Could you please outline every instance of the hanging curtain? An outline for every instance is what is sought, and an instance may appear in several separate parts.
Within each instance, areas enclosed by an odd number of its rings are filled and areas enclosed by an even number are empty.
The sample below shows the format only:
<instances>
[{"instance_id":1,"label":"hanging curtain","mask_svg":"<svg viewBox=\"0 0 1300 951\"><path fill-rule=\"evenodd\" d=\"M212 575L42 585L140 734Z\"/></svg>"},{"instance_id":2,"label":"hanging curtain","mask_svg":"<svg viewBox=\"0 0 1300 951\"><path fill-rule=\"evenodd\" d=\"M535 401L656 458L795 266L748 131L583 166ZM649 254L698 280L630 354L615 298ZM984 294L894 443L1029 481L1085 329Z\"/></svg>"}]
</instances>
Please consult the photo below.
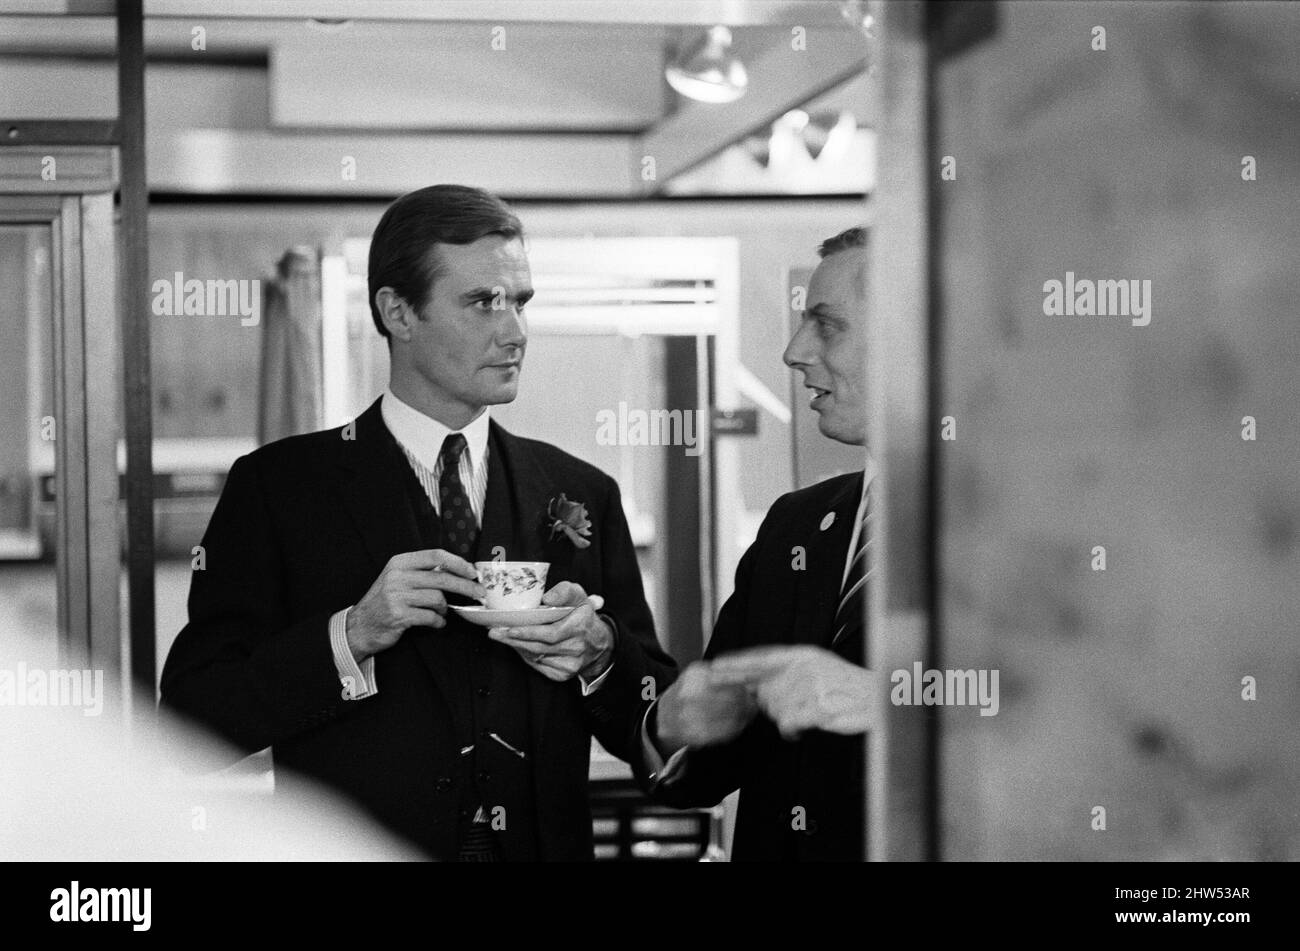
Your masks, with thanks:
<instances>
[{"instance_id":1,"label":"hanging curtain","mask_svg":"<svg viewBox=\"0 0 1300 951\"><path fill-rule=\"evenodd\" d=\"M322 428L322 311L319 255L315 248L300 246L288 250L278 264L276 279L266 283L264 295L260 406L258 434L259 444Z\"/></svg>"}]
</instances>

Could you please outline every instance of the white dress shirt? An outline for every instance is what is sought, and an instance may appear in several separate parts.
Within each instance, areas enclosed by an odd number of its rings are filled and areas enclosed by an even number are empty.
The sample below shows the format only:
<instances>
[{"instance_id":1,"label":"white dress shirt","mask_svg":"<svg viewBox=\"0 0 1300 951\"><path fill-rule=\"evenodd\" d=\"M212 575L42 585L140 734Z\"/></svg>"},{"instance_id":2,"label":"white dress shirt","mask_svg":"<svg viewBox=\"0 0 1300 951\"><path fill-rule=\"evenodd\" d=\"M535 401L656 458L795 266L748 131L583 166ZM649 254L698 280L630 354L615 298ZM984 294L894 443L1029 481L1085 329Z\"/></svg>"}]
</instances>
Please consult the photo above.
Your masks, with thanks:
<instances>
[{"instance_id":1,"label":"white dress shirt","mask_svg":"<svg viewBox=\"0 0 1300 951\"><path fill-rule=\"evenodd\" d=\"M402 401L389 390L382 396L381 412L385 424L405 453L437 513L441 516L439 482L442 474L441 453L445 439L456 431L462 434L467 441L467 451L461 455L459 470L461 481L467 488L473 512L481 527L487 486L490 409L485 407L476 418L460 430L453 430Z\"/></svg>"}]
</instances>

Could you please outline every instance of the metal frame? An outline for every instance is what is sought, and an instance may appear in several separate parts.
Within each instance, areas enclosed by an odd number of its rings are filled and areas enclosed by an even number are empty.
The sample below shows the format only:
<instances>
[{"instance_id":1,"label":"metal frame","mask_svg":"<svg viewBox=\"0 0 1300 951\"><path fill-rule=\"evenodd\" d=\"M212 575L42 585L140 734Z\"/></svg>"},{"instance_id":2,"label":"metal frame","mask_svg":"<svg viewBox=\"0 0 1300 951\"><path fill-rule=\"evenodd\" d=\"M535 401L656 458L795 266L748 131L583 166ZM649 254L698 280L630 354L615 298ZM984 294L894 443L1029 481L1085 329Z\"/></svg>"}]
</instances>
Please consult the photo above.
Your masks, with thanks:
<instances>
[{"instance_id":1,"label":"metal frame","mask_svg":"<svg viewBox=\"0 0 1300 951\"><path fill-rule=\"evenodd\" d=\"M65 140L77 138L82 127L81 123L61 123L59 135L66 141L37 143L32 141L33 125L21 120L0 120L0 188L4 193L57 195L99 193L111 193L116 189L119 176L119 156L112 146L85 144L85 138L73 143ZM47 157L54 157L57 176L53 181L42 178L43 160ZM94 130L86 130L87 135L94 135Z\"/></svg>"},{"instance_id":2,"label":"metal frame","mask_svg":"<svg viewBox=\"0 0 1300 951\"><path fill-rule=\"evenodd\" d=\"M123 255L123 381L125 424L125 480L131 679L148 701L134 710L137 720L147 721L155 708L156 658L156 615L151 348L149 298L148 212L149 204L145 138L145 57L142 0L120 0L116 5L118 60L118 99L122 160L120 220Z\"/></svg>"},{"instance_id":3,"label":"metal frame","mask_svg":"<svg viewBox=\"0 0 1300 951\"><path fill-rule=\"evenodd\" d=\"M0 126L1 144L8 145L90 145L111 146L117 144L119 137L117 120L64 120L22 119L5 121Z\"/></svg>"},{"instance_id":4,"label":"metal frame","mask_svg":"<svg viewBox=\"0 0 1300 951\"><path fill-rule=\"evenodd\" d=\"M117 36L118 120L0 119L0 193L39 193L65 196L59 215L62 240L55 243L56 279L62 281L64 314L56 349L59 372L56 382L58 453L56 480L60 575L60 629L72 658L83 651L111 672L108 680L116 685L120 668L117 508L118 487L115 359L104 358L116 352L117 275L113 226L113 193L120 187L123 258L123 366L126 472L125 480L131 676L150 700L134 712L143 717L152 713L156 670L156 624L152 415L147 224L148 204L144 119L144 21L142 0L98 4L84 0L73 3L55 1L19 11L31 14L115 14ZM54 154L59 172L54 181L41 176L41 159ZM111 541L112 597L105 577ZM64 280L63 261L75 271L78 281ZM69 446L84 451L80 460L69 452ZM0 0L0 15L13 12ZM74 234L76 246L65 246Z\"/></svg>"},{"instance_id":5,"label":"metal frame","mask_svg":"<svg viewBox=\"0 0 1300 951\"><path fill-rule=\"evenodd\" d=\"M190 18L396 21L544 22L687 25L705 27L718 23L734 26L788 25L833 26L841 22L837 7L825 0L692 0L686 4L675 0L621 0L617 3L597 3L590 0L403 0L385 0L384 4L361 0L221 0L147 0L144 13L152 18ZM110 16L114 11L114 0L0 0L0 14Z\"/></svg>"},{"instance_id":6,"label":"metal frame","mask_svg":"<svg viewBox=\"0 0 1300 951\"><path fill-rule=\"evenodd\" d=\"M59 653L62 666L103 668L109 685L119 681L121 646L119 623L119 554L117 528L118 474L116 460L116 280L111 182L94 175L44 181L39 173L43 157L54 156L57 169L69 155L71 167L115 168L116 159L107 148L92 156L85 150L23 148L0 150L0 222L45 224L51 229L51 267L52 351L54 366L55 467ZM76 191L80 187L109 190Z\"/></svg>"}]
</instances>

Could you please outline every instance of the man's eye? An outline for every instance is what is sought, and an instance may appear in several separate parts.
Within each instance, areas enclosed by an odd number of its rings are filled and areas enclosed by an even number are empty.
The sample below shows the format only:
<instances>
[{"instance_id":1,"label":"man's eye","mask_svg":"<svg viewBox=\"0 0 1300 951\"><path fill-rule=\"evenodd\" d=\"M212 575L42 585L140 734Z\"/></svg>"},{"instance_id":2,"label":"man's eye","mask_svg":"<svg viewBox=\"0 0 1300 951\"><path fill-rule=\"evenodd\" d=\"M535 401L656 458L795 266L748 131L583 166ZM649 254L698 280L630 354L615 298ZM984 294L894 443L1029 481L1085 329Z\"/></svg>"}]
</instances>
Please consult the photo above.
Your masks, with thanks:
<instances>
[{"instance_id":1,"label":"man's eye","mask_svg":"<svg viewBox=\"0 0 1300 951\"><path fill-rule=\"evenodd\" d=\"M484 312L492 311L493 307L494 298L488 297L486 298L481 298L474 301L472 306L477 310Z\"/></svg>"}]
</instances>

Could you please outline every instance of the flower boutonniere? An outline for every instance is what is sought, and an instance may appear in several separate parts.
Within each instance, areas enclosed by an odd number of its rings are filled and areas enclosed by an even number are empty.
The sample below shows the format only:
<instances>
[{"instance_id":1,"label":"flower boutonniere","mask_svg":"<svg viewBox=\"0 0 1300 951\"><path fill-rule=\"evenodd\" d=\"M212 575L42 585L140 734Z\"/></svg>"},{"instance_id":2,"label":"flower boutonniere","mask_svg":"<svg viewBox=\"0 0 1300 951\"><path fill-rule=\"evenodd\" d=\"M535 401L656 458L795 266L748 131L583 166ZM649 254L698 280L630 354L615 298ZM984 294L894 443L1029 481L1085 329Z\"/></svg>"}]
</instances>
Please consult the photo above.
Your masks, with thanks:
<instances>
[{"instance_id":1,"label":"flower boutonniere","mask_svg":"<svg viewBox=\"0 0 1300 951\"><path fill-rule=\"evenodd\" d=\"M546 512L546 522L550 532L550 538L554 539L563 532L577 549L584 549L590 546L591 524L584 503L568 500L563 492L558 498L553 498L549 501Z\"/></svg>"}]
</instances>

